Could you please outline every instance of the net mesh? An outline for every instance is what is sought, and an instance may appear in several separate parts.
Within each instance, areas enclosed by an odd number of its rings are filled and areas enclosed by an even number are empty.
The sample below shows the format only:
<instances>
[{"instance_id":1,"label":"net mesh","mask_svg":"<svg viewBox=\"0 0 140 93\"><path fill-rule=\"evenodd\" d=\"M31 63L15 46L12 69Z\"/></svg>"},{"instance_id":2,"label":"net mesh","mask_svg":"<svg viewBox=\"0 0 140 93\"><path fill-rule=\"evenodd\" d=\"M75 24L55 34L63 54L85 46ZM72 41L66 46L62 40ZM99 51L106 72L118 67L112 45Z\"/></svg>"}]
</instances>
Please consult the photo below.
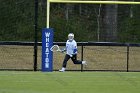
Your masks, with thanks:
<instances>
[{"instance_id":1,"label":"net mesh","mask_svg":"<svg viewBox=\"0 0 140 93\"><path fill-rule=\"evenodd\" d=\"M139 17L140 11L139 12L140 5L134 5L128 4L130 5L106 4L67 4L53 3L51 4L50 17L50 27L52 27L56 30L54 38L55 38L55 41L66 41L68 33L73 32L75 35L75 40L78 41L82 41L109 42L122 42L127 43L125 42L134 43L139 43L140 39L139 37L140 35L139 28L140 30L139 24L140 26L140 15ZM88 61L88 66L84 66L85 71L86 70L126 70L127 68L127 47L123 47L101 46L85 46L84 49L84 60ZM129 53L130 51L129 58L129 65L128 65L130 70L139 70L138 66L140 66L139 61L138 55L140 51L139 52L139 47L131 47ZM56 69L61 67L62 65L63 60L64 56L60 55L54 54L54 64L58 64L55 67ZM66 68L69 70L76 69L76 70L80 69L80 65L78 66L73 65L73 62L70 62L71 60L67 62L69 66ZM78 54L79 56L82 54ZM79 59L81 59L80 56ZM135 1L137 0L132 0Z\"/></svg>"},{"instance_id":2,"label":"net mesh","mask_svg":"<svg viewBox=\"0 0 140 93\"><path fill-rule=\"evenodd\" d=\"M139 28L140 30L139 24L140 26L140 18L139 14L140 14L139 10L140 6L138 5L121 5L115 4L117 5L109 4L64 4L56 3L58 4L53 3L51 4L50 19L50 27L51 27L55 28L56 32L55 33L55 41L65 41L66 37L68 33L73 32L75 35L75 39L78 41L94 41L117 42L138 42L140 41L139 34L140 36Z\"/></svg>"}]
</instances>

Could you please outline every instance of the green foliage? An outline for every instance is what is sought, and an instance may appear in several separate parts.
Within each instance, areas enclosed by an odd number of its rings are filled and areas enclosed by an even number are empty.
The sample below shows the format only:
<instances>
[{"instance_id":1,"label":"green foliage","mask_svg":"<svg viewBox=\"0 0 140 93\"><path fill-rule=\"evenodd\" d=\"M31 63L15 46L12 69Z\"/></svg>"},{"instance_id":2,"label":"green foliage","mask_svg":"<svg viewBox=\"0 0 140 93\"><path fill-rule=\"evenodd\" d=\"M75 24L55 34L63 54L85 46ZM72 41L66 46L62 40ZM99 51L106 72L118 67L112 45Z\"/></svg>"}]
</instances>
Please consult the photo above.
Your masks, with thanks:
<instances>
[{"instance_id":1,"label":"green foliage","mask_svg":"<svg viewBox=\"0 0 140 93\"><path fill-rule=\"evenodd\" d=\"M57 41L66 41L67 39L68 32L69 33L74 33L75 35L76 42L77 41L92 41L96 38L94 37L96 33L95 32L96 28L93 27L95 27L97 23L95 17L96 19L95 15L93 15L89 17L88 17L84 15L78 15L77 10L73 11L76 12L74 15L70 13L69 12L69 17L68 19L66 18L65 9L64 7L61 7L57 8L53 8L51 11L50 21L51 25L50 26L55 29L55 33L54 40ZM90 20L93 18L95 20ZM66 7L65 4L64 6Z\"/></svg>"},{"instance_id":2,"label":"green foliage","mask_svg":"<svg viewBox=\"0 0 140 93\"><path fill-rule=\"evenodd\" d=\"M51 4L50 19L50 27L55 29L54 30L54 41L66 41L68 33L72 32L76 35L75 36L76 41L98 41L98 37L99 35L102 39L102 36L109 37L118 36L115 42L140 42L140 30L139 32L140 26L140 10L139 12L140 6L138 5L118 5L117 22L118 23L117 28L113 28L113 29L117 29L117 35L113 35L113 30L105 31L109 28L103 28L105 27L109 27L103 25L110 21L104 16L108 17L107 16L106 10L110 11L108 13L109 16L109 13L113 13L110 9L106 9L105 5L101 5L100 9L98 4L94 5L88 4L78 4L80 5L72 4ZM35 21L34 17L35 11L34 0L1 0L0 3L0 41L34 41L34 21ZM46 1L44 0L39 0L38 15L38 41L41 41L41 30L46 27ZM133 16L131 17L130 15L132 11ZM113 21L112 23L110 26L113 26ZM99 16L99 12L100 10L100 14ZM99 24L97 23L100 22ZM107 35L109 36L104 36Z\"/></svg>"},{"instance_id":3,"label":"green foliage","mask_svg":"<svg viewBox=\"0 0 140 93\"><path fill-rule=\"evenodd\" d=\"M30 3L34 1L32 0L30 0L25 2L22 0L23 1L17 0L12 0L4 1L6 0L2 1L1 2L0 7L1 11L0 16L0 28L2 33L1 34L2 37L0 39L2 41L30 41L35 39L30 35L34 35L34 27L33 29L34 21L34 3Z\"/></svg>"},{"instance_id":4,"label":"green foliage","mask_svg":"<svg viewBox=\"0 0 140 93\"><path fill-rule=\"evenodd\" d=\"M119 38L121 42L128 42L139 43L140 41L140 30L139 32L140 28L140 25L139 27L140 23L140 15L139 17L140 13L138 10L138 7L134 6L133 7L133 11L134 9L132 17L129 16L124 18L123 19L120 23L120 24L124 26L120 28L119 37L121 38Z\"/></svg>"}]
</instances>

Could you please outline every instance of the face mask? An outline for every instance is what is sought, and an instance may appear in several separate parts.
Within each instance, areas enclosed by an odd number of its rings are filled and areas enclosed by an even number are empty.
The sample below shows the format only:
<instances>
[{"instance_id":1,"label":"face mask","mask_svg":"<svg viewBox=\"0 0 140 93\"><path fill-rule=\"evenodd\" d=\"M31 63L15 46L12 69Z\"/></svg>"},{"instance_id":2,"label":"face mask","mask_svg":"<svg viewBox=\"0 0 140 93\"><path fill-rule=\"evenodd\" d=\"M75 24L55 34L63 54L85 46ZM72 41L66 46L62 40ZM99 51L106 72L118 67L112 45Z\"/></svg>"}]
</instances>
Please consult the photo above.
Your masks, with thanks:
<instances>
[{"instance_id":1,"label":"face mask","mask_svg":"<svg viewBox=\"0 0 140 93\"><path fill-rule=\"evenodd\" d=\"M68 37L69 40L73 40L74 38L74 34L72 33L71 32L68 36Z\"/></svg>"}]
</instances>

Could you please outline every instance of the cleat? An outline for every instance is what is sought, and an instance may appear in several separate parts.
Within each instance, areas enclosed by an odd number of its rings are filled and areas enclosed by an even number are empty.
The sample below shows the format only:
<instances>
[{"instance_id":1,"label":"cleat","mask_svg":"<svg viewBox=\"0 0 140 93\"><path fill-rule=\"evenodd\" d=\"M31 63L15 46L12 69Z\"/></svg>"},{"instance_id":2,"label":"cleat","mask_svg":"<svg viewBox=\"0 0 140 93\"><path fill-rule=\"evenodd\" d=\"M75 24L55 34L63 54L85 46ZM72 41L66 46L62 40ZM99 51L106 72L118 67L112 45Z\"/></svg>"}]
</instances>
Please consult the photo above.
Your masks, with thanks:
<instances>
[{"instance_id":1,"label":"cleat","mask_svg":"<svg viewBox=\"0 0 140 93\"><path fill-rule=\"evenodd\" d=\"M65 72L65 71L61 69L61 70L58 71L60 72Z\"/></svg>"},{"instance_id":2,"label":"cleat","mask_svg":"<svg viewBox=\"0 0 140 93\"><path fill-rule=\"evenodd\" d=\"M60 70L58 71L60 72L65 72L65 68L64 67Z\"/></svg>"},{"instance_id":3,"label":"cleat","mask_svg":"<svg viewBox=\"0 0 140 93\"><path fill-rule=\"evenodd\" d=\"M87 62L86 61L82 61L82 62L83 65L87 65Z\"/></svg>"}]
</instances>

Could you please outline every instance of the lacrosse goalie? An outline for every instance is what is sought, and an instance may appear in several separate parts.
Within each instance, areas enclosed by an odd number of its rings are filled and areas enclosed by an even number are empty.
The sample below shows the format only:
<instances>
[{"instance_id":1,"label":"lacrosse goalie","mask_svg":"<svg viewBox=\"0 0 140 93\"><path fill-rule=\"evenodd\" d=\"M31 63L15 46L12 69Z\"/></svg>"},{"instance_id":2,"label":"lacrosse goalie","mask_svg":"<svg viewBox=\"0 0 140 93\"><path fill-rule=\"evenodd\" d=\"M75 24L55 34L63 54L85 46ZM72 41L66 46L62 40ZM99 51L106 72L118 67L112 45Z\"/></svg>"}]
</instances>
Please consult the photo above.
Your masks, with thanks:
<instances>
[{"instance_id":1,"label":"lacrosse goalie","mask_svg":"<svg viewBox=\"0 0 140 93\"><path fill-rule=\"evenodd\" d=\"M66 51L66 54L64 60L63 59L62 69L58 70L61 72L64 72L66 68L67 64L67 62L71 57L71 61L72 60L74 64L80 64L87 65L86 61L83 61L77 60L77 44L75 40L74 39L74 34L73 33L69 33L68 35L68 39L66 43L66 47L63 51L62 49L62 52Z\"/></svg>"}]
</instances>

